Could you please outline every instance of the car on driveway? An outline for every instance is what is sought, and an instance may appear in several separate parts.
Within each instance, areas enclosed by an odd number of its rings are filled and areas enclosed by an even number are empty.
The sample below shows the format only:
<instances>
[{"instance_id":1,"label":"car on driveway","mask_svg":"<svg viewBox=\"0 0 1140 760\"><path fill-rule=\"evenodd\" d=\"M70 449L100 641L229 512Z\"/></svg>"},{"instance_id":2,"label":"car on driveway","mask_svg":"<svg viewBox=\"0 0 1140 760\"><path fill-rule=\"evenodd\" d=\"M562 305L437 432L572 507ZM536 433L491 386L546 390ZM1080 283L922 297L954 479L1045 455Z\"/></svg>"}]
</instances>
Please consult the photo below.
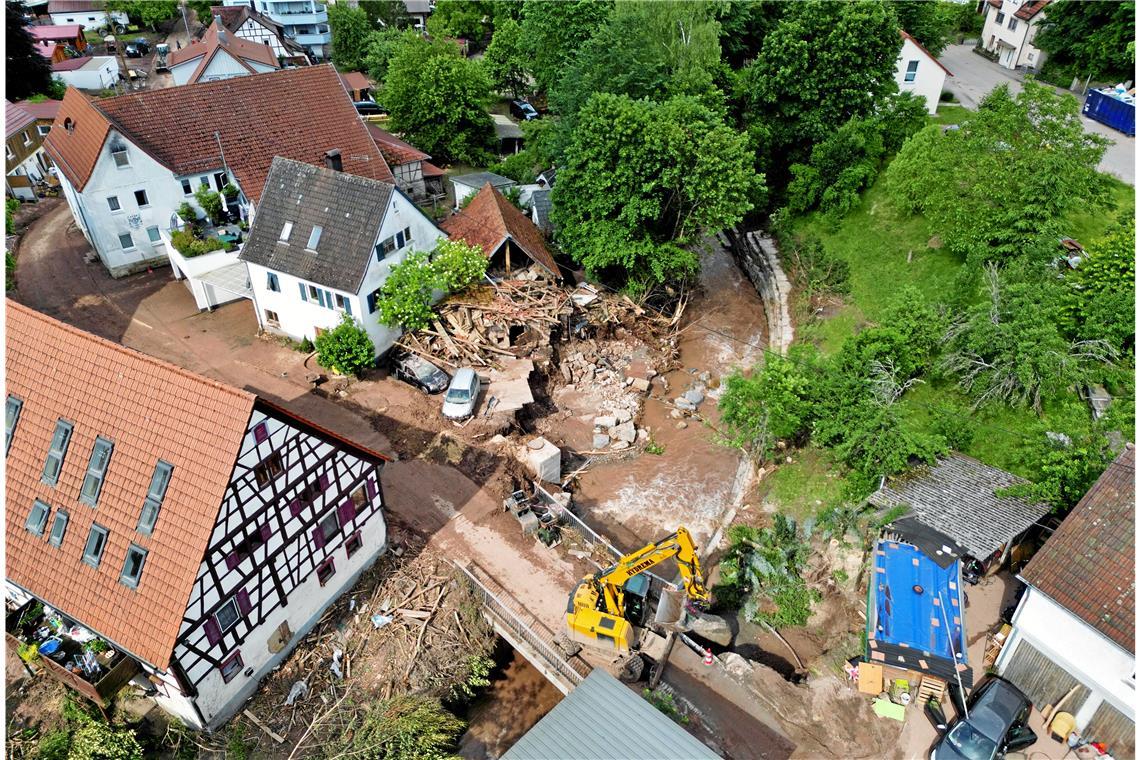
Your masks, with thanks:
<instances>
[{"instance_id":1,"label":"car on driveway","mask_svg":"<svg viewBox=\"0 0 1140 760\"><path fill-rule=\"evenodd\" d=\"M1009 681L993 675L974 689L965 704L965 715L960 715L948 724L939 706L929 703L924 710L941 734L932 748L930 756L931 760L996 760L1003 757L1009 752L1029 747L1037 741L1037 736L1028 726L1032 704L1028 697Z\"/></svg>"},{"instance_id":2,"label":"car on driveway","mask_svg":"<svg viewBox=\"0 0 1140 760\"><path fill-rule=\"evenodd\" d=\"M513 116L520 120L527 121L538 119L540 116L537 110L528 101L519 99L510 101L510 111Z\"/></svg>"},{"instance_id":3,"label":"car on driveway","mask_svg":"<svg viewBox=\"0 0 1140 760\"><path fill-rule=\"evenodd\" d=\"M397 379L402 380L428 394L440 393L447 388L450 379L446 372L420 356L409 353L396 354L392 361L392 373Z\"/></svg>"},{"instance_id":4,"label":"car on driveway","mask_svg":"<svg viewBox=\"0 0 1140 760\"><path fill-rule=\"evenodd\" d=\"M480 388L480 381L478 376L472 368L461 368L454 375L449 386L442 405L442 414L446 417L452 419L462 419L473 416Z\"/></svg>"},{"instance_id":5,"label":"car on driveway","mask_svg":"<svg viewBox=\"0 0 1140 760\"><path fill-rule=\"evenodd\" d=\"M387 113L386 109L382 106L373 101L363 101L353 102L358 114L363 116L374 115L382 115Z\"/></svg>"},{"instance_id":6,"label":"car on driveway","mask_svg":"<svg viewBox=\"0 0 1140 760\"><path fill-rule=\"evenodd\" d=\"M126 57L131 58L140 58L150 53L150 48L149 44L145 38L139 38L126 45L124 52Z\"/></svg>"}]
</instances>

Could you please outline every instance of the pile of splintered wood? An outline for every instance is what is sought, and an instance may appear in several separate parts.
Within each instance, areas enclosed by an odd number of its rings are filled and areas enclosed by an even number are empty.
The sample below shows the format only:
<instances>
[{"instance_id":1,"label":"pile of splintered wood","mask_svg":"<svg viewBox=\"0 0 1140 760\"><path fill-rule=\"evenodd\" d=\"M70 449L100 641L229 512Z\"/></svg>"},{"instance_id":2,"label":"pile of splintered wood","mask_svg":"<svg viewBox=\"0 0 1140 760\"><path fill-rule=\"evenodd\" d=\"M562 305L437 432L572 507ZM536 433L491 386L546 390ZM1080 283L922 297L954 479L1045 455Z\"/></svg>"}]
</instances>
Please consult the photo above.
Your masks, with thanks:
<instances>
[{"instance_id":1,"label":"pile of splintered wood","mask_svg":"<svg viewBox=\"0 0 1140 760\"><path fill-rule=\"evenodd\" d=\"M343 703L365 703L410 693L444 697L468 677L471 657L490 654L495 635L481 614L480 605L458 571L446 559L415 545L406 547L402 557L387 554L370 569L353 590L341 597L278 670L268 677L257 694L238 719L251 724L246 736L259 735L259 745L278 757L307 757L317 753L321 742L342 729L336 708ZM379 615L379 628L372 618Z\"/></svg>"},{"instance_id":2,"label":"pile of splintered wood","mask_svg":"<svg viewBox=\"0 0 1140 760\"><path fill-rule=\"evenodd\" d=\"M609 328L621 326L636 330L657 329L666 332L674 330L684 309L684 301L679 302L675 314L665 315L638 305L626 296L583 286L573 290L542 279L530 280L504 280L470 289L442 302L431 327L405 335L398 345L409 351L450 366L499 367L504 360L526 357L535 348L549 344L552 331L560 326L564 330L581 325L583 318L594 327Z\"/></svg>"}]
</instances>

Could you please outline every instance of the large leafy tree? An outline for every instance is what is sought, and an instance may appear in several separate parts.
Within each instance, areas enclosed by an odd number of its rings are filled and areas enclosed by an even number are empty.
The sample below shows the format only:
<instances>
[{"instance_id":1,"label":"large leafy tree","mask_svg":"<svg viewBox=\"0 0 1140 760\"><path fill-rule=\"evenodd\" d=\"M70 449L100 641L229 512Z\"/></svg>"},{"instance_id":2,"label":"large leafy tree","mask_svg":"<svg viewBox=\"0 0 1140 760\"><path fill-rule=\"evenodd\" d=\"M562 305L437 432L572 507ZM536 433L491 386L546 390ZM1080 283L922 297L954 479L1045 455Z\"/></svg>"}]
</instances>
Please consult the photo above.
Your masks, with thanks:
<instances>
[{"instance_id":1,"label":"large leafy tree","mask_svg":"<svg viewBox=\"0 0 1140 760\"><path fill-rule=\"evenodd\" d=\"M775 27L787 4L778 0L738 0L719 4L716 11L720 25L721 45L726 63L733 69L738 69L758 53L767 34Z\"/></svg>"},{"instance_id":2,"label":"large leafy tree","mask_svg":"<svg viewBox=\"0 0 1140 760\"><path fill-rule=\"evenodd\" d=\"M1072 0L1059 0L1048 6L1042 28L1034 43L1050 54L1047 65L1054 68L1062 68L1072 75L1099 79L1125 80L1134 78L1135 2L1088 2Z\"/></svg>"},{"instance_id":3,"label":"large leafy tree","mask_svg":"<svg viewBox=\"0 0 1140 760\"><path fill-rule=\"evenodd\" d=\"M7 85L6 98L12 101L21 100L35 94L48 92L52 84L51 63L36 50L33 38L26 28L24 19L25 9L23 3L16 0L6 0L6 71Z\"/></svg>"},{"instance_id":4,"label":"large leafy tree","mask_svg":"<svg viewBox=\"0 0 1140 760\"><path fill-rule=\"evenodd\" d=\"M607 18L613 7L612 0L567 0L559 2L551 2L547 0L525 0L522 6L522 25L524 45L531 62L531 67L538 89L547 93L558 81L577 50Z\"/></svg>"},{"instance_id":5,"label":"large leafy tree","mask_svg":"<svg viewBox=\"0 0 1140 760\"><path fill-rule=\"evenodd\" d=\"M329 25L332 37L331 52L333 62L342 70L356 71L361 69L373 29L365 10L338 3L328 6Z\"/></svg>"},{"instance_id":6,"label":"large leafy tree","mask_svg":"<svg viewBox=\"0 0 1140 760\"><path fill-rule=\"evenodd\" d=\"M439 37L461 38L469 40L478 45L487 35L491 33L495 10L494 5L490 0L439 0L428 20L428 30L431 35Z\"/></svg>"},{"instance_id":7,"label":"large leafy tree","mask_svg":"<svg viewBox=\"0 0 1140 760\"><path fill-rule=\"evenodd\" d=\"M454 44L447 41L429 41L409 33L398 40L390 60L384 88L384 98L389 109L393 130L406 134L408 140L441 161L461 161L484 166L490 162L489 150L494 146L493 122L484 108L490 99L491 81L479 62L463 58Z\"/></svg>"},{"instance_id":8,"label":"large leafy tree","mask_svg":"<svg viewBox=\"0 0 1140 760\"><path fill-rule=\"evenodd\" d=\"M406 4L401 0L359 0L358 7L364 11L369 21L373 26L388 29L405 29L411 25L412 19L408 13Z\"/></svg>"},{"instance_id":9,"label":"large leafy tree","mask_svg":"<svg viewBox=\"0 0 1140 760\"><path fill-rule=\"evenodd\" d=\"M704 230L716 231L739 221L762 193L762 180L752 169L752 156L743 137L724 125L719 116L690 97L679 96L660 104L602 92L593 96L582 110L553 192L554 222L560 228L559 239L568 252L594 276L606 276L636 289L695 272L698 258L687 246Z\"/></svg>"},{"instance_id":10,"label":"large leafy tree","mask_svg":"<svg viewBox=\"0 0 1140 760\"><path fill-rule=\"evenodd\" d=\"M180 12L178 2L174 0L109 0L106 4L106 11L121 11L126 12L129 18L136 23L155 28L160 23L178 17Z\"/></svg>"},{"instance_id":11,"label":"large leafy tree","mask_svg":"<svg viewBox=\"0 0 1140 760\"><path fill-rule=\"evenodd\" d=\"M923 214L951 251L968 256L972 262L1005 261L1030 255L1044 259L1052 258L1068 212L1094 205L1105 197L1105 179L1096 170L1107 143L1104 138L1087 133L1080 121L1078 102L1070 95L1058 95L1042 85L1027 80L1023 91L1014 98L1005 85L993 91L957 130L944 131L938 126L928 127L907 142L886 171L888 193L903 209Z\"/></svg>"},{"instance_id":12,"label":"large leafy tree","mask_svg":"<svg viewBox=\"0 0 1140 760\"><path fill-rule=\"evenodd\" d=\"M1081 261L1077 270L1069 276L1069 311L1074 324L1074 334L1081 339L1102 339L1118 350L1135 352L1135 222L1130 212L1122 215L1104 237L1087 246L1085 258Z\"/></svg>"},{"instance_id":13,"label":"large leafy tree","mask_svg":"<svg viewBox=\"0 0 1140 760\"><path fill-rule=\"evenodd\" d=\"M401 37L406 35L419 36L418 32L407 30L402 31L394 26L389 26L370 33L360 62L362 68L374 82L383 83L387 77L388 65Z\"/></svg>"},{"instance_id":14,"label":"large leafy tree","mask_svg":"<svg viewBox=\"0 0 1140 760\"><path fill-rule=\"evenodd\" d=\"M780 189L787 183L788 166L806 160L813 144L820 142L851 118L869 115L877 103L897 89L894 79L898 54L902 43L893 9L880 0L857 0L853 2L827 2L807 0L789 5L774 28L764 38L758 56L737 75L734 90L743 123L757 147L771 185Z\"/></svg>"},{"instance_id":15,"label":"large leafy tree","mask_svg":"<svg viewBox=\"0 0 1140 760\"><path fill-rule=\"evenodd\" d=\"M957 17L954 10L956 4L931 0L896 0L893 5L900 27L914 37L934 56L938 56L948 43L957 21Z\"/></svg>"},{"instance_id":16,"label":"large leafy tree","mask_svg":"<svg viewBox=\"0 0 1140 760\"><path fill-rule=\"evenodd\" d=\"M524 49L521 25L512 18L503 18L496 26L490 43L483 57L483 62L495 88L501 92L508 92L516 97L520 97L527 87L528 75L528 59Z\"/></svg>"}]
</instances>

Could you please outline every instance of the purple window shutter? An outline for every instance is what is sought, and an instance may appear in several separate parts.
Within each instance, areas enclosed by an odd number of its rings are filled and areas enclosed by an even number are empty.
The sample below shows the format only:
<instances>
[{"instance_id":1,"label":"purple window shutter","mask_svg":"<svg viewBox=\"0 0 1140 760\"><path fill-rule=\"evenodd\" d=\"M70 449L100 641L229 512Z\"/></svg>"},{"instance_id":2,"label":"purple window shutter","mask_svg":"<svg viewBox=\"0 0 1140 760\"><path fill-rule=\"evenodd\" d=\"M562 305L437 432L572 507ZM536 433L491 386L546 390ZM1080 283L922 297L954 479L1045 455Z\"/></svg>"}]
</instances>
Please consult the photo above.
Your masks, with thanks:
<instances>
[{"instance_id":1,"label":"purple window shutter","mask_svg":"<svg viewBox=\"0 0 1140 760\"><path fill-rule=\"evenodd\" d=\"M261 539L263 543L267 543L271 534L271 530L269 524L261 525L259 529Z\"/></svg>"},{"instance_id":2,"label":"purple window shutter","mask_svg":"<svg viewBox=\"0 0 1140 760\"><path fill-rule=\"evenodd\" d=\"M339 520L341 527L347 526L356 515L356 510L354 502L350 498L344 501L338 509Z\"/></svg>"},{"instance_id":3,"label":"purple window shutter","mask_svg":"<svg viewBox=\"0 0 1140 760\"><path fill-rule=\"evenodd\" d=\"M204 628L206 636L210 646L214 646L221 640L222 634L220 627L212 615L205 622Z\"/></svg>"},{"instance_id":4,"label":"purple window shutter","mask_svg":"<svg viewBox=\"0 0 1140 760\"><path fill-rule=\"evenodd\" d=\"M226 563L227 569L232 570L240 564L242 558L240 554L235 551L226 556Z\"/></svg>"},{"instance_id":5,"label":"purple window shutter","mask_svg":"<svg viewBox=\"0 0 1140 760\"><path fill-rule=\"evenodd\" d=\"M323 548L325 545L325 539L322 531L319 525L312 530L312 538L315 545L319 548Z\"/></svg>"},{"instance_id":6,"label":"purple window shutter","mask_svg":"<svg viewBox=\"0 0 1140 760\"><path fill-rule=\"evenodd\" d=\"M377 491L375 478L368 478L366 485L367 494L370 500L376 499Z\"/></svg>"},{"instance_id":7,"label":"purple window shutter","mask_svg":"<svg viewBox=\"0 0 1140 760\"><path fill-rule=\"evenodd\" d=\"M254 433L255 440L258 444L264 441L268 438L267 425L263 422L254 427Z\"/></svg>"},{"instance_id":8,"label":"purple window shutter","mask_svg":"<svg viewBox=\"0 0 1140 760\"><path fill-rule=\"evenodd\" d=\"M301 513L303 508L301 503L299 499L294 499L290 504L290 511L292 516L296 517Z\"/></svg>"},{"instance_id":9,"label":"purple window shutter","mask_svg":"<svg viewBox=\"0 0 1140 760\"><path fill-rule=\"evenodd\" d=\"M252 606L250 601L248 592L243 589L236 592L236 597L237 605L242 615L248 617L252 610Z\"/></svg>"},{"instance_id":10,"label":"purple window shutter","mask_svg":"<svg viewBox=\"0 0 1140 760\"><path fill-rule=\"evenodd\" d=\"M319 486L322 491L328 490L331 484L330 479L327 474L321 474L319 477Z\"/></svg>"}]
</instances>

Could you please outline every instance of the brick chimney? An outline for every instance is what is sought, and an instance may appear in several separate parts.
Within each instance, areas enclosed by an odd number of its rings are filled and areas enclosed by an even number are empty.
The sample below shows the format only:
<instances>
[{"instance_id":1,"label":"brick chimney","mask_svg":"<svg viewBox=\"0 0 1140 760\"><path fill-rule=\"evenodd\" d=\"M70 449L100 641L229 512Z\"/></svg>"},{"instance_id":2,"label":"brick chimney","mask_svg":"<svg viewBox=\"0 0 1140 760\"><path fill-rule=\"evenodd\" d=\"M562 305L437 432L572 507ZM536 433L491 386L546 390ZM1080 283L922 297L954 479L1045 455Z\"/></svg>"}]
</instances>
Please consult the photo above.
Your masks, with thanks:
<instances>
[{"instance_id":1,"label":"brick chimney","mask_svg":"<svg viewBox=\"0 0 1140 760\"><path fill-rule=\"evenodd\" d=\"M325 152L325 164L327 168L336 171L343 171L343 167L341 153L338 149L333 149Z\"/></svg>"}]
</instances>

